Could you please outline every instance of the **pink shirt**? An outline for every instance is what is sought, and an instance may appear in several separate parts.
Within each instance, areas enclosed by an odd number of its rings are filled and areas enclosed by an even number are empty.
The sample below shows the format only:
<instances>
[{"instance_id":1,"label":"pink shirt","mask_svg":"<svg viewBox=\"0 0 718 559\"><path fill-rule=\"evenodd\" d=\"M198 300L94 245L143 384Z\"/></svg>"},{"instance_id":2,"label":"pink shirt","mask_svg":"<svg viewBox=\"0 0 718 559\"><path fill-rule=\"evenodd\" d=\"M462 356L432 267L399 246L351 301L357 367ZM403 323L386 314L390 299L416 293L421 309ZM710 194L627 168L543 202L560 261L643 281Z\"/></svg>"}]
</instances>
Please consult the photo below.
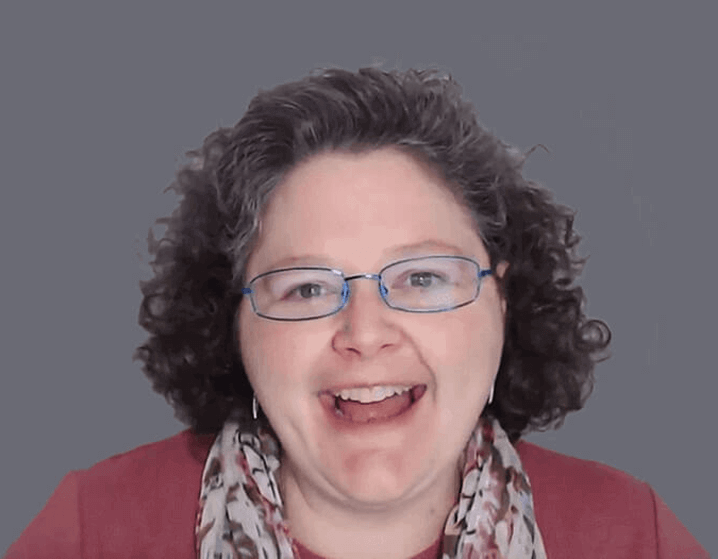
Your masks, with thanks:
<instances>
[{"instance_id":1,"label":"pink shirt","mask_svg":"<svg viewBox=\"0 0 718 559\"><path fill-rule=\"evenodd\" d=\"M164 557L191 559L195 558L194 529L202 471L213 436L200 436L184 431L172 437L107 459L86 470L69 472L63 479L42 510L6 553L6 559L30 559ZM609 466L559 454L521 440L516 446L533 488L536 518L543 537L549 559L602 558L623 559L709 559L708 555L649 485ZM433 559L439 551L438 542L413 559ZM302 547L302 559L317 559L315 555Z\"/></svg>"}]
</instances>

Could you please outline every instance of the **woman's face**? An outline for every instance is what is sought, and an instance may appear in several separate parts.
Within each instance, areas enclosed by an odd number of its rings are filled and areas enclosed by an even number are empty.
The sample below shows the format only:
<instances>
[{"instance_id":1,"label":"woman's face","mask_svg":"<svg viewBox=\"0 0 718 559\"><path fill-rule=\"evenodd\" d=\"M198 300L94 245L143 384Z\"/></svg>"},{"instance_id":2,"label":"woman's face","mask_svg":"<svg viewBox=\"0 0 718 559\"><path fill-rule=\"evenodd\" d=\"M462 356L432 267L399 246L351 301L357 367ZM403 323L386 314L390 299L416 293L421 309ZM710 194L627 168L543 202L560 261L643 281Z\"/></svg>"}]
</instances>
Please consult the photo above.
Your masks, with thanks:
<instances>
[{"instance_id":1,"label":"woman's face","mask_svg":"<svg viewBox=\"0 0 718 559\"><path fill-rule=\"evenodd\" d=\"M451 311L419 314L388 308L380 297L376 281L363 279L350 281L351 296L345 309L329 317L297 322L280 322L256 316L246 296L239 307L239 340L246 371L261 406L279 438L284 451L282 469L316 495L346 506L371 506L406 501L421 495L447 476L456 477L458 461L488 397L502 354L505 307L493 276L483 278L479 297L471 304ZM401 259L432 255L462 255L476 260L484 269L490 266L488 254L465 210L457 204L439 179L407 154L387 148L360 154L331 152L315 156L297 166L276 189L268 205L256 248L248 262L246 278L279 268L311 265L340 269L346 274L377 273L388 264ZM335 393L343 389L386 385L426 386L424 394L405 411L385 421L353 422L335 412Z\"/></svg>"}]
</instances>

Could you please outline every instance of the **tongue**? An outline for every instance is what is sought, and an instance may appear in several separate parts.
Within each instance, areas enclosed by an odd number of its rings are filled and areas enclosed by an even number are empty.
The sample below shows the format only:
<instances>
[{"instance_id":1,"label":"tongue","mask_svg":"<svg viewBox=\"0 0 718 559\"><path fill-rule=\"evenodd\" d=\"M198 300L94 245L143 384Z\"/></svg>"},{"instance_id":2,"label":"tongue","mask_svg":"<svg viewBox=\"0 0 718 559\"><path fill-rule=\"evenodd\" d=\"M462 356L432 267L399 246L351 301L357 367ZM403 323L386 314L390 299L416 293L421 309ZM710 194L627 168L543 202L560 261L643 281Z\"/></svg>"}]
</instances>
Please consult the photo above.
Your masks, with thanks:
<instances>
[{"instance_id":1,"label":"tongue","mask_svg":"<svg viewBox=\"0 0 718 559\"><path fill-rule=\"evenodd\" d=\"M368 403L364 403L336 398L336 404L338 408L347 419L354 422L366 422L382 420L395 416L407 410L412 405L412 398L410 390L401 394L392 396L378 402Z\"/></svg>"}]
</instances>

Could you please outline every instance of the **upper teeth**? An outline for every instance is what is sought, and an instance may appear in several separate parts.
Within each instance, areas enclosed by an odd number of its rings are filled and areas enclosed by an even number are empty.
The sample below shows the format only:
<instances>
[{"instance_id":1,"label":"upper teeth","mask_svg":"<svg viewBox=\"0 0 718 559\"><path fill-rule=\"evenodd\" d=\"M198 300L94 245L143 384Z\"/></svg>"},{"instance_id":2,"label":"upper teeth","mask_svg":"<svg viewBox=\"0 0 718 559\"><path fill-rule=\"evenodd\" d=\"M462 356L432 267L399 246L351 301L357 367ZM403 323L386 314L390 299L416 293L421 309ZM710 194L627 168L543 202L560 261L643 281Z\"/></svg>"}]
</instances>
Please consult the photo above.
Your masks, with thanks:
<instances>
[{"instance_id":1,"label":"upper teeth","mask_svg":"<svg viewBox=\"0 0 718 559\"><path fill-rule=\"evenodd\" d=\"M377 386L366 388L359 388L345 389L334 394L345 400L351 400L363 403L368 403L380 401L386 398L394 395L403 393L411 389L411 386L403 386L395 385L393 386Z\"/></svg>"}]
</instances>

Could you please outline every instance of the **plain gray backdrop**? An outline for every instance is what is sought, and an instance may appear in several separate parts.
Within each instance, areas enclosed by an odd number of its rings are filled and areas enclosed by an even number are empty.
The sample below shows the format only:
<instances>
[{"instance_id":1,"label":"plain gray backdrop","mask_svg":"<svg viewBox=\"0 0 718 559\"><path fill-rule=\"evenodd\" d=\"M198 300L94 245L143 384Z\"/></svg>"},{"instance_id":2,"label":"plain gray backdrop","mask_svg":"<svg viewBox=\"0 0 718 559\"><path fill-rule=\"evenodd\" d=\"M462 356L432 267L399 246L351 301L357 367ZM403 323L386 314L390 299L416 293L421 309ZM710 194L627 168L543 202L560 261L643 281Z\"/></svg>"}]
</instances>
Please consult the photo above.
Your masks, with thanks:
<instances>
[{"instance_id":1,"label":"plain gray backdrop","mask_svg":"<svg viewBox=\"0 0 718 559\"><path fill-rule=\"evenodd\" d=\"M0 135L1 359L3 379L0 400L2 451L0 549L6 548L41 508L66 471L87 467L106 457L173 434L183 428L130 357L145 337L136 320L141 295L137 283L148 271L137 255L154 220L172 210L174 197L162 194L188 151L218 126L234 125L256 92L326 66L355 68L381 62L386 69L437 66L453 74L477 108L483 124L523 151L541 142L551 151L536 150L525 167L527 176L551 189L559 201L577 209L576 227L583 236L582 253L590 256L583 278L589 314L607 321L613 332L612 358L597 368L597 386L585 409L568 417L561 430L533 435L528 440L565 453L610 464L650 483L704 546L717 555L715 463L716 326L715 161L718 156L716 105L716 9L705 3L632 2L552 3L435 3L426 9L414 2L135 2L4 2L0 10Z\"/></svg>"}]
</instances>

